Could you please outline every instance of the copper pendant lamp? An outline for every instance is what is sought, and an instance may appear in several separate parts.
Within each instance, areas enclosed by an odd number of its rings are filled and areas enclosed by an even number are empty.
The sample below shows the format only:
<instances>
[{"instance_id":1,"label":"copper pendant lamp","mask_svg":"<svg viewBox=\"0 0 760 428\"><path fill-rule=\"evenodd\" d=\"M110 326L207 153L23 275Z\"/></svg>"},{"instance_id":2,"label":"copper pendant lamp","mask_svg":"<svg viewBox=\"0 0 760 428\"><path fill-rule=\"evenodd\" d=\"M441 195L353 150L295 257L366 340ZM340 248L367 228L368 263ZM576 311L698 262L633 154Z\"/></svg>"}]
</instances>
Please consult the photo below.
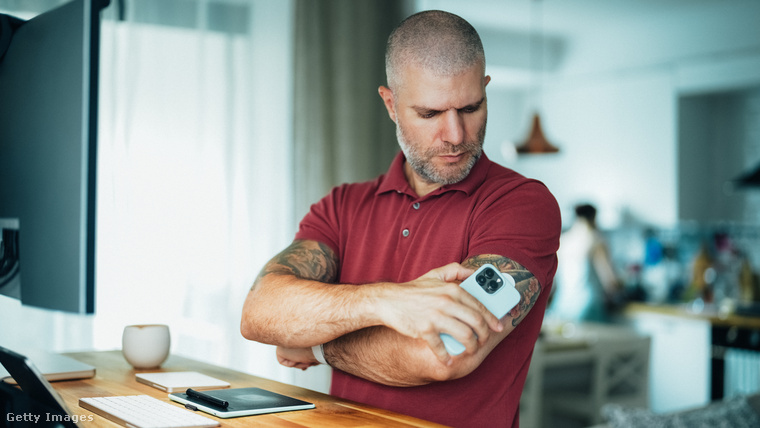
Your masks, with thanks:
<instances>
[{"instance_id":1,"label":"copper pendant lamp","mask_svg":"<svg viewBox=\"0 0 760 428\"><path fill-rule=\"evenodd\" d=\"M518 154L536 154L555 153L559 151L557 147L551 144L546 138L543 132L541 125L540 117L538 113L534 113L532 123L532 127L529 135L526 141L521 145L516 148Z\"/></svg>"},{"instance_id":2,"label":"copper pendant lamp","mask_svg":"<svg viewBox=\"0 0 760 428\"><path fill-rule=\"evenodd\" d=\"M541 0L533 0L531 11L532 18L531 19L532 34L529 55L531 59L531 67L538 68L538 74L543 74L543 32L541 4ZM540 154L555 153L560 150L547 140L542 129L540 116L538 112L533 115L530 133L524 143L516 147L517 154ZM538 60L540 66L536 67L532 64L534 59ZM532 91L536 91L536 87L540 87L542 85L534 83ZM534 69L534 78L537 73ZM541 98L535 95L534 98Z\"/></svg>"}]
</instances>

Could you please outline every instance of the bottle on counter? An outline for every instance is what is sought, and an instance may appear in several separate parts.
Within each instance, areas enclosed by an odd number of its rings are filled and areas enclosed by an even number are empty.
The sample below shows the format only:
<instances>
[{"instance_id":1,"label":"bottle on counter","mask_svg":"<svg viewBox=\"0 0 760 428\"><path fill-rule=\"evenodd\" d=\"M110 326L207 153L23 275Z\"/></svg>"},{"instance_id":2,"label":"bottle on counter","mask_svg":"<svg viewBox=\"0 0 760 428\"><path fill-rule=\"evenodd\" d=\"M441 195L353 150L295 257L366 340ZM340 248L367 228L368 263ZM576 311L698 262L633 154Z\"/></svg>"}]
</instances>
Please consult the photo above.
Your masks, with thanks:
<instances>
[{"instance_id":1,"label":"bottle on counter","mask_svg":"<svg viewBox=\"0 0 760 428\"><path fill-rule=\"evenodd\" d=\"M685 300L689 301L694 299L701 298L708 303L712 302L712 284L715 279L715 270L713 266L713 261L710 255L706 244L703 243L694 260L692 272L692 281L684 296Z\"/></svg>"},{"instance_id":2,"label":"bottle on counter","mask_svg":"<svg viewBox=\"0 0 760 428\"><path fill-rule=\"evenodd\" d=\"M760 285L758 279L758 275L755 274L747 257L743 257L742 263L739 275L740 301L747 303L757 302L760 301Z\"/></svg>"}]
</instances>

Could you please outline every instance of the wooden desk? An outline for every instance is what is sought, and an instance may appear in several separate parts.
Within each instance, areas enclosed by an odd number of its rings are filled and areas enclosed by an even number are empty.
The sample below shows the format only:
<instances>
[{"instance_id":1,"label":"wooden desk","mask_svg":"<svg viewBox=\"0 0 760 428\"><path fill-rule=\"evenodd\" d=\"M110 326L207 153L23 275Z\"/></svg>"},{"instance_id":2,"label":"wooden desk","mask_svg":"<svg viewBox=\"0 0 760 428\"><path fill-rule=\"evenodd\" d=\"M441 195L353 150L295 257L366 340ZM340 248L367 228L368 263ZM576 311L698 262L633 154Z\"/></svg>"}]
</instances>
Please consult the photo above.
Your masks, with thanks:
<instances>
[{"instance_id":1,"label":"wooden desk","mask_svg":"<svg viewBox=\"0 0 760 428\"><path fill-rule=\"evenodd\" d=\"M249 387L258 387L314 403L315 409L227 419L219 419L205 413L200 414L220 421L222 427L240 427L252 425L270 427L364 427L371 426L394 427L440 427L441 425L400 414L333 397L325 394L177 356L171 356L159 371L197 371L229 382L232 388ZM78 400L83 397L146 394L177 405L168 399L167 393L135 381L135 371L124 359L120 351L69 353L65 355L96 367L96 376L90 379L56 382L50 383L61 396L72 413L85 416L94 414L78 406ZM104 427L111 428L119 426L95 414L94 422L83 422L82 426Z\"/></svg>"}]
</instances>

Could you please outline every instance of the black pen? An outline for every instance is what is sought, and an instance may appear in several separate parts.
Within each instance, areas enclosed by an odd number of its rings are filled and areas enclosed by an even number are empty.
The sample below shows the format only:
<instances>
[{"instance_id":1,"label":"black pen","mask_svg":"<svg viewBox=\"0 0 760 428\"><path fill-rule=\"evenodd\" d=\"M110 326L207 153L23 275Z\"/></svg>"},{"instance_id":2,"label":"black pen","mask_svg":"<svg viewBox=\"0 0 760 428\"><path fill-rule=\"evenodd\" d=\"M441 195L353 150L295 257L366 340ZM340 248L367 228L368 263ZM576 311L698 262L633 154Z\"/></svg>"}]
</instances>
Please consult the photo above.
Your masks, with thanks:
<instances>
[{"instance_id":1,"label":"black pen","mask_svg":"<svg viewBox=\"0 0 760 428\"><path fill-rule=\"evenodd\" d=\"M223 408L227 408L230 404L226 401L213 396L196 391L190 388L189 387L186 391L187 396L198 399Z\"/></svg>"}]
</instances>

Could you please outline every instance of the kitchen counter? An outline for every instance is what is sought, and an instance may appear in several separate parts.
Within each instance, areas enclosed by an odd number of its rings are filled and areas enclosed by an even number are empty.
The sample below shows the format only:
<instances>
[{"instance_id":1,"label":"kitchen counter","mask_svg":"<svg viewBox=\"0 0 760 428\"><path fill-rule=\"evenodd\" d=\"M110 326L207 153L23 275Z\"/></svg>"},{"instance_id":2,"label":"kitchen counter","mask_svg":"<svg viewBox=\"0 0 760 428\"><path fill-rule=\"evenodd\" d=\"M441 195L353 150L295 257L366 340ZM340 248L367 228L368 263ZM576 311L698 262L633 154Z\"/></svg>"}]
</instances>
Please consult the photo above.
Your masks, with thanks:
<instances>
[{"instance_id":1,"label":"kitchen counter","mask_svg":"<svg viewBox=\"0 0 760 428\"><path fill-rule=\"evenodd\" d=\"M707 320L714 326L747 328L750 329L760 329L760 316L749 316L726 313L718 310L714 305L686 304L658 304L634 302L628 304L624 311L624 315L631 315L643 313L649 313L675 316L693 319Z\"/></svg>"},{"instance_id":2,"label":"kitchen counter","mask_svg":"<svg viewBox=\"0 0 760 428\"><path fill-rule=\"evenodd\" d=\"M699 352L700 356L691 360L695 367L701 367L700 360L706 358L709 362L709 400L717 400L723 398L730 390L726 391L727 362L727 355L737 350L747 355L760 355L760 316L750 316L731 313L727 310L719 310L715 305L687 304L663 304L631 303L624 309L624 316L631 320L638 320L640 325L643 319L649 326L650 333L657 331L662 325L660 334L672 336L666 340L655 340L655 352L666 346L667 341L676 340L685 335L681 333L674 333L673 325L692 325L691 329L696 331L698 324L703 322L706 339L702 333L693 334L688 342L661 352L658 358L667 359L669 354L682 356L684 349L689 349L689 353ZM737 372L757 364L757 357L743 357L742 363L730 371ZM704 369L699 369L698 373L703 373ZM738 364L735 359L731 364ZM672 367L667 370L678 369ZM702 356L705 351L707 355Z\"/></svg>"}]
</instances>

